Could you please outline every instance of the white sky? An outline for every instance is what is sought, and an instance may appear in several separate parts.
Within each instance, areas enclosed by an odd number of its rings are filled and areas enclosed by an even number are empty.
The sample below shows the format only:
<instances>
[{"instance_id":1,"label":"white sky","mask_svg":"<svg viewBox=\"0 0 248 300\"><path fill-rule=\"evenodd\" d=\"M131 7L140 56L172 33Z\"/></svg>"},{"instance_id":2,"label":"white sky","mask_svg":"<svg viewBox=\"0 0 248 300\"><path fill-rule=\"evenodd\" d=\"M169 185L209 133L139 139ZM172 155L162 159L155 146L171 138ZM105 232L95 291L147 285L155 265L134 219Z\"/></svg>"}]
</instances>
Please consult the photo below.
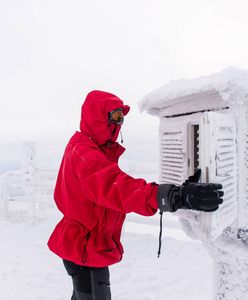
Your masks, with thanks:
<instances>
[{"instance_id":1,"label":"white sky","mask_svg":"<svg viewBox=\"0 0 248 300\"><path fill-rule=\"evenodd\" d=\"M93 89L102 89L116 94L132 107L132 111L126 120L123 130L125 139L132 143L136 141L148 142L156 140L158 120L145 114L139 114L136 107L138 102L147 92L164 84L173 79L196 77L219 71L228 66L248 68L248 20L247 16L248 0L127 0L123 1L113 0L21 0L0 0L0 127L0 143L26 140L27 139L54 141L58 139L65 140L78 128L80 109L86 94Z\"/></svg>"}]
</instances>

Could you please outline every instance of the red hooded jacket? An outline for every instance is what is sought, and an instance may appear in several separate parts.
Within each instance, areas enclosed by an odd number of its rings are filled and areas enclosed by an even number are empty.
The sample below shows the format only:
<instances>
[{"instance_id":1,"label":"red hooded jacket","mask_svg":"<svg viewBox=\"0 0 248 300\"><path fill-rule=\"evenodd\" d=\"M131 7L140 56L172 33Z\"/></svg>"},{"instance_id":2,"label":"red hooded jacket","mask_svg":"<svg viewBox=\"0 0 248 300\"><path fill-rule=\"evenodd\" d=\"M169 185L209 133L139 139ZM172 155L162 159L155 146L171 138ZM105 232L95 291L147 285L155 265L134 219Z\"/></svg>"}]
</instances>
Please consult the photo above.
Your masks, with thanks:
<instances>
[{"instance_id":1,"label":"red hooded jacket","mask_svg":"<svg viewBox=\"0 0 248 300\"><path fill-rule=\"evenodd\" d=\"M77 264L95 267L105 267L120 261L123 253L123 248L120 242L120 238L123 222L127 213L134 212L146 216L154 215L157 210L157 186L142 179L135 179L123 172L118 166L118 159L125 149L116 142L120 126L110 123L108 119L108 112L121 107L125 116L130 109L119 98L112 94L100 91L93 91L88 94L82 107L80 131L75 133L70 140L65 150L58 175L54 194L54 198L57 206L64 216L55 228L48 242L49 249L62 258L72 261Z\"/></svg>"}]
</instances>

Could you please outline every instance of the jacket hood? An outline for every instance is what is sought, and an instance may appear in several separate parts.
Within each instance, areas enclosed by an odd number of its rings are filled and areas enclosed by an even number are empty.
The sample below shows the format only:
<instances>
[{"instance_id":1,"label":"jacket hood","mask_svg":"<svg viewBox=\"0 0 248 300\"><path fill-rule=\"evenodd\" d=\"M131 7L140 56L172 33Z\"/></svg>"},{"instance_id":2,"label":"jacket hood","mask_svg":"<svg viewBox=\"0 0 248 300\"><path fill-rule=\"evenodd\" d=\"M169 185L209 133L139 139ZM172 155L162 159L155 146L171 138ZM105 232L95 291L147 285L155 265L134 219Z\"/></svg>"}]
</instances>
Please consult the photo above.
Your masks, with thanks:
<instances>
[{"instance_id":1,"label":"jacket hood","mask_svg":"<svg viewBox=\"0 0 248 300\"><path fill-rule=\"evenodd\" d=\"M80 130L84 133L91 137L97 144L102 145L108 142L115 142L118 136L121 126L109 122L108 117L108 113L115 109L119 108L123 108L123 114L125 115L129 112L130 108L128 105L124 105L123 101L119 98L113 94L107 92L94 90L90 92L87 96L82 106L81 113Z\"/></svg>"}]
</instances>

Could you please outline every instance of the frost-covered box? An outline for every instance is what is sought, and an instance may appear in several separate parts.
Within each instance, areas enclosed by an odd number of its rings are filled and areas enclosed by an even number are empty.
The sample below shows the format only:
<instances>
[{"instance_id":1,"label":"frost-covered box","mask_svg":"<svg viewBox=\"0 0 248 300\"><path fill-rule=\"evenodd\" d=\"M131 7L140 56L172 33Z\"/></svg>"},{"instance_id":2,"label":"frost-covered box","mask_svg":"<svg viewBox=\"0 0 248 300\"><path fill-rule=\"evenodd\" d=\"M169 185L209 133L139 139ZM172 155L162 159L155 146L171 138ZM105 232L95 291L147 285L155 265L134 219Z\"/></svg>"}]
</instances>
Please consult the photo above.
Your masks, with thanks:
<instances>
[{"instance_id":1,"label":"frost-covered box","mask_svg":"<svg viewBox=\"0 0 248 300\"><path fill-rule=\"evenodd\" d=\"M247 147L248 143L247 107L248 95L248 71L229 68L222 72L213 75L191 80L181 80L173 81L163 87L148 94L140 103L141 109L160 117L160 183L166 183L181 184L197 168L201 168L202 172L201 182L221 183L225 192L224 201L219 210L213 213L208 213L192 211L179 211L185 229L189 234L208 239L214 239L230 226L239 234L244 234L248 224L248 197L247 193L248 181L248 151Z\"/></svg>"}]
</instances>

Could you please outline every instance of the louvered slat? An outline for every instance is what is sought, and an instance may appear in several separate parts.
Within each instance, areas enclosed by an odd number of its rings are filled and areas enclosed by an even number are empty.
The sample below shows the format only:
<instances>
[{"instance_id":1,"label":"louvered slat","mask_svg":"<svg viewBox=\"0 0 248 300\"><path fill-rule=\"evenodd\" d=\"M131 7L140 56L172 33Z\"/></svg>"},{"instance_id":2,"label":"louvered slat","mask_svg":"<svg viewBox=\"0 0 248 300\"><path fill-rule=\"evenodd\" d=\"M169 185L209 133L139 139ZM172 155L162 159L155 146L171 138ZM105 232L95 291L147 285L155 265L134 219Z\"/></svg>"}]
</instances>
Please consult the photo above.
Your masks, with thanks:
<instances>
[{"instance_id":1,"label":"louvered slat","mask_svg":"<svg viewBox=\"0 0 248 300\"><path fill-rule=\"evenodd\" d=\"M166 183L180 185L184 181L185 177L185 131L184 133L185 127L179 126L177 127L173 121L173 127L169 126L170 121L166 119L165 128L166 129L161 131L160 150L160 157L161 166L160 171L161 169L160 179L161 183Z\"/></svg>"}]
</instances>

